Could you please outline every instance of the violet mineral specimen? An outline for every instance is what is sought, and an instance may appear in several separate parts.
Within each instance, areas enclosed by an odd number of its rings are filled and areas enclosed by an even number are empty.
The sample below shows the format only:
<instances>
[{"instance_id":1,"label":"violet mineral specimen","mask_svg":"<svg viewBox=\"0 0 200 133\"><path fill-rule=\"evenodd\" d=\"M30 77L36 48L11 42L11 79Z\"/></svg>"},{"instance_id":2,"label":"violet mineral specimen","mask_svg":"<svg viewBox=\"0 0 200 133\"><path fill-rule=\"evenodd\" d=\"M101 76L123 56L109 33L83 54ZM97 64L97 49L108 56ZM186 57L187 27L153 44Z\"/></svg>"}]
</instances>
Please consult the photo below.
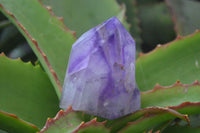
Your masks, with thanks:
<instances>
[{"instance_id":1,"label":"violet mineral specimen","mask_svg":"<svg viewBox=\"0 0 200 133\"><path fill-rule=\"evenodd\" d=\"M105 118L110 119L114 119L125 115L133 112L140 109L140 93L136 85L135 78L135 42L131 36L116 17L113 17L101 24L86 32L73 44L71 52L65 79L64 84L63 90L61 98L60 107L66 109L71 105L73 109L86 112L90 114L99 116Z\"/></svg>"}]
</instances>

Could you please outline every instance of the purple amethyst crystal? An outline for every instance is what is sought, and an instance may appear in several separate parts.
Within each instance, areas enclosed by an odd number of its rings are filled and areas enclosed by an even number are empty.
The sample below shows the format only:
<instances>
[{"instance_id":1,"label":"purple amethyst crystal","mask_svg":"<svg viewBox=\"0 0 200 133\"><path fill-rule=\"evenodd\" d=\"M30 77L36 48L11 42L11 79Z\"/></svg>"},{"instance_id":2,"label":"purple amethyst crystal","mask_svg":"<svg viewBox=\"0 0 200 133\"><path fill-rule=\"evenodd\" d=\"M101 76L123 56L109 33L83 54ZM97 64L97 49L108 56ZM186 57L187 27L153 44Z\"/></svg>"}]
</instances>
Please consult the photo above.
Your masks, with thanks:
<instances>
[{"instance_id":1,"label":"purple amethyst crystal","mask_svg":"<svg viewBox=\"0 0 200 133\"><path fill-rule=\"evenodd\" d=\"M133 112L140 109L140 93L136 85L135 78L135 42L131 36L116 17L113 17L108 20L85 33L73 44L66 74L60 105L60 107L66 109L71 105L73 109L86 112L90 114L99 116L105 118L110 119L114 119L125 115Z\"/></svg>"}]
</instances>

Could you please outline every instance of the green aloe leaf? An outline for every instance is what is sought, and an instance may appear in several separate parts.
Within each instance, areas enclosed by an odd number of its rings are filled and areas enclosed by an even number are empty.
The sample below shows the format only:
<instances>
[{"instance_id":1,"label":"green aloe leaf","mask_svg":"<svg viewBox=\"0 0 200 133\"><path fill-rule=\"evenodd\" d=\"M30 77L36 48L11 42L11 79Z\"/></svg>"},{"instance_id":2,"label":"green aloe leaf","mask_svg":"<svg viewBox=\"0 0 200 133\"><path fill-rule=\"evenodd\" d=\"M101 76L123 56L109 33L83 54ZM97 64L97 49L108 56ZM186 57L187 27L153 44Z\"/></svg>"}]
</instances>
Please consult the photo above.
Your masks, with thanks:
<instances>
[{"instance_id":1,"label":"green aloe leaf","mask_svg":"<svg viewBox=\"0 0 200 133\"><path fill-rule=\"evenodd\" d=\"M23 121L24 120L21 120L16 116L12 114L10 114L0 111L0 133L1 133L1 129L2 129L7 132L12 133L24 133L22 132L26 133L24 132L29 133L34 133L40 130L35 126Z\"/></svg>"},{"instance_id":2,"label":"green aloe leaf","mask_svg":"<svg viewBox=\"0 0 200 133\"><path fill-rule=\"evenodd\" d=\"M181 104L185 102L185 101L192 102L200 102L200 96L199 98L200 90L200 83L197 81L196 81L192 84L188 85L184 85L179 82L178 82L172 86L167 87L163 87L158 85L152 90L146 92L142 92L141 95L141 106L142 108L156 106L162 107L171 106L176 106Z\"/></svg>"},{"instance_id":3,"label":"green aloe leaf","mask_svg":"<svg viewBox=\"0 0 200 133\"><path fill-rule=\"evenodd\" d=\"M48 119L45 126L44 127L40 132L41 133L72 133L70 132L77 133L77 132L82 133L86 132L89 133L108 133L109 131L110 130L105 127L105 122L97 122L96 118L92 119L92 120L85 123L86 122L82 122L82 120L80 116L79 117L80 113L73 111L71 107L70 107L65 111L59 111L55 118L51 119Z\"/></svg>"},{"instance_id":4,"label":"green aloe leaf","mask_svg":"<svg viewBox=\"0 0 200 133\"><path fill-rule=\"evenodd\" d=\"M41 70L40 66L34 66L29 62L25 63L20 60L13 60L8 58L2 54L0 56L0 102L0 109L1 111L17 115L21 119L28 122L32 123L41 129L45 123L47 117L51 117L55 115L59 108L58 106L59 102L54 89L46 73Z\"/></svg>"},{"instance_id":5,"label":"green aloe leaf","mask_svg":"<svg viewBox=\"0 0 200 133\"><path fill-rule=\"evenodd\" d=\"M165 122L172 119L173 119L177 118L168 113L164 113L164 114L161 113L153 116L148 116L148 115L136 121L128 123L126 127L119 132L124 133L132 133L130 132L139 133L146 131L144 130L151 128L151 127L163 122Z\"/></svg>"},{"instance_id":6,"label":"green aloe leaf","mask_svg":"<svg viewBox=\"0 0 200 133\"><path fill-rule=\"evenodd\" d=\"M51 7L52 7L53 13L54 11L56 15L63 17L64 21L65 24L71 29L77 32L75 33L78 37L85 32L90 29L108 19L114 16L118 17L121 21L124 19L124 9L120 9L120 7L115 0L83 0L85 1L79 0L61 0L57 1L53 0L42 0L45 4Z\"/></svg>"},{"instance_id":7,"label":"green aloe leaf","mask_svg":"<svg viewBox=\"0 0 200 133\"><path fill-rule=\"evenodd\" d=\"M59 97L64 78L68 60L70 52L71 46L75 40L74 36L70 30L66 28L62 21L52 14L53 13L45 8L40 1L36 0L19 0L15 1L11 0L0 0L0 9L21 32L25 37L29 43L31 47L39 59L45 70L48 74L55 88Z\"/></svg>"},{"instance_id":8,"label":"green aloe leaf","mask_svg":"<svg viewBox=\"0 0 200 133\"><path fill-rule=\"evenodd\" d=\"M166 2L171 12L173 19L173 20L175 24L175 29L177 32L177 34L183 35L187 35L193 33L196 29L200 29L200 18L198 13L196 12L200 12L200 2L196 0L166 0Z\"/></svg>"},{"instance_id":9,"label":"green aloe leaf","mask_svg":"<svg viewBox=\"0 0 200 133\"><path fill-rule=\"evenodd\" d=\"M163 108L157 107L149 107L151 108L146 108L138 111L132 114L125 117L119 119L114 122L113 121L111 132L115 132L123 130L128 130L128 132L131 124L131 128L132 132L137 132L139 133L149 128L162 122L166 122L167 120L174 119L177 117L186 121L189 121L187 115L180 114L180 113L172 109ZM155 120L149 123L149 119ZM137 126L133 128L135 129L132 129L134 125L135 126Z\"/></svg>"},{"instance_id":10,"label":"green aloe leaf","mask_svg":"<svg viewBox=\"0 0 200 133\"><path fill-rule=\"evenodd\" d=\"M132 114L132 115L125 117L117 122L119 122L120 123L115 122L112 127L111 132L115 132L120 130L120 132L124 133L129 132L140 133L148 129L152 129L152 127L164 122L175 119L178 115L180 119L181 117L186 120L189 121L188 116L186 115L181 115L184 114L188 114L190 115L195 114L199 114L200 112L200 102L194 103L189 102L185 102L180 105L171 107L170 108L160 108L156 107L146 108ZM161 109L164 111L159 111L159 109Z\"/></svg>"},{"instance_id":11,"label":"green aloe leaf","mask_svg":"<svg viewBox=\"0 0 200 133\"><path fill-rule=\"evenodd\" d=\"M174 84L178 79L181 83L186 84L190 84L194 81L196 80L200 80L200 68L199 64L200 60L199 58L200 56L200 47L199 43L200 41L200 33L198 30L195 34L185 37L177 37L177 39L165 45L158 45L156 49L149 53L145 54L144 54L137 59L136 64L136 80L139 87L141 91L145 91L150 90L158 83L163 86L168 86Z\"/></svg>"}]
</instances>

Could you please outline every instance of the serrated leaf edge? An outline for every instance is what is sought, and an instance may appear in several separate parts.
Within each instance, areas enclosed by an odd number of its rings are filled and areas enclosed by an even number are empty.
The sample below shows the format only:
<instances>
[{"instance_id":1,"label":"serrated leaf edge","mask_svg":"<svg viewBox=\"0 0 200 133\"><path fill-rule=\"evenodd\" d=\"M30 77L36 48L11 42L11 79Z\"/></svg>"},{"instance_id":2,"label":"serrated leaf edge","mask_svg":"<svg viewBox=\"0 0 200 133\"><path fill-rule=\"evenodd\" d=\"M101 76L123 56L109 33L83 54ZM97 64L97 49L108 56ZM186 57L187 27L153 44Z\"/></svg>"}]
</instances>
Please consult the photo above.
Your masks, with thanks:
<instances>
[{"instance_id":1,"label":"serrated leaf edge","mask_svg":"<svg viewBox=\"0 0 200 133\"><path fill-rule=\"evenodd\" d=\"M65 116L71 113L75 112L77 112L73 110L71 106L69 106L69 107L66 111L60 110L56 115L54 118L48 118L46 123L44 127L43 128L39 133L44 133L51 125L55 124L55 122L64 116ZM97 118L95 118L91 120L85 123L86 122L81 122L79 126L73 131L72 132L72 133L76 133L80 130L86 128L90 126L103 126L107 129L110 130L110 129L105 127L106 121L101 122L97 122Z\"/></svg>"},{"instance_id":2,"label":"serrated leaf edge","mask_svg":"<svg viewBox=\"0 0 200 133\"><path fill-rule=\"evenodd\" d=\"M32 69L41 69L42 72L46 74L42 69L40 65L39 64L35 65L32 64L31 61L25 62L19 57L15 59L9 58L9 57L5 55L6 54L2 52L1 54L0 52L0 57L4 57L8 59L9 60L19 62L24 64L29 65L32 67L34 68Z\"/></svg>"},{"instance_id":3,"label":"serrated leaf edge","mask_svg":"<svg viewBox=\"0 0 200 133\"><path fill-rule=\"evenodd\" d=\"M160 49L166 49L166 47L168 47L170 45L176 44L174 42L189 38L199 33L200 33L200 30L197 29L194 33L191 34L186 36L182 36L178 34L176 38L172 41L165 44L161 44L163 45L159 44L151 51L147 53L141 53L143 52L139 53L139 57L136 61L137 64L137 60L138 62L141 58L146 57Z\"/></svg>"},{"instance_id":4,"label":"serrated leaf edge","mask_svg":"<svg viewBox=\"0 0 200 133\"><path fill-rule=\"evenodd\" d=\"M200 102L184 102L176 106L168 106L165 108L171 108L169 109L177 110L181 109L185 107L192 106L200 106Z\"/></svg>"},{"instance_id":5,"label":"serrated leaf edge","mask_svg":"<svg viewBox=\"0 0 200 133\"><path fill-rule=\"evenodd\" d=\"M185 102L181 104L176 106L169 106L164 109L170 109L176 111L174 112L179 112L179 110L187 107L198 106L200 106L200 102ZM148 117L152 116L148 114L149 111L148 111L149 109L153 111L157 111L153 109L158 107L151 107L149 108L145 108L141 110L145 110L147 112L147 115L143 115L145 116L143 117L142 118L135 121L131 122L128 123L127 126L120 130L120 132L122 132L131 125L135 124L139 122L147 117ZM186 121L189 122L189 117L188 119L188 115L183 115L180 113L178 114L181 114L183 116ZM189 127L191 125L188 123ZM134 113L140 112L138 111ZM134 114L133 112L132 116Z\"/></svg>"},{"instance_id":6,"label":"serrated leaf edge","mask_svg":"<svg viewBox=\"0 0 200 133\"><path fill-rule=\"evenodd\" d=\"M76 32L71 30L64 24L64 20L63 17L60 17L56 16L52 10L51 6L44 5L42 2L42 0L38 0L42 6L48 10L51 15L52 16L53 16L62 22L63 25L66 31L70 32L74 37L75 39L76 37Z\"/></svg>"},{"instance_id":7,"label":"serrated leaf edge","mask_svg":"<svg viewBox=\"0 0 200 133\"><path fill-rule=\"evenodd\" d=\"M105 127L106 121L101 122L97 122L97 118L95 118L91 120L90 121L85 123L86 122L82 122L79 126L80 127L76 127L78 128L76 129L71 133L78 133L78 131L79 131L90 126L102 126L109 130L111 129Z\"/></svg>"},{"instance_id":8,"label":"serrated leaf edge","mask_svg":"<svg viewBox=\"0 0 200 133\"><path fill-rule=\"evenodd\" d=\"M122 128L126 128L125 125L129 125L131 124L131 125L135 123L138 123L143 120L147 118L148 117L155 116L153 115L158 115L164 113L168 113L172 115L188 122L189 125L189 119L187 115L184 115L168 107L147 107L132 113L132 114L125 116L127 117L122 117L122 119L118 119L115 123L114 122L111 131L111 132L116 131L114 130L121 131L125 130ZM125 121L126 124L125 123L124 127L120 127L120 129L116 128L119 126L120 121ZM113 131L112 130L113 128Z\"/></svg>"},{"instance_id":9,"label":"serrated leaf edge","mask_svg":"<svg viewBox=\"0 0 200 133\"><path fill-rule=\"evenodd\" d=\"M43 128L39 133L43 133L52 125L58 120L62 117L70 113L75 112L73 111L71 106L69 106L69 107L66 111L60 110L56 115L54 118L48 118L46 123L44 127Z\"/></svg>"},{"instance_id":10,"label":"serrated leaf edge","mask_svg":"<svg viewBox=\"0 0 200 133\"><path fill-rule=\"evenodd\" d=\"M191 84L183 84L178 80L176 83L170 86L162 86L158 84L156 84L154 88L152 90L141 92L141 96L143 94L149 93L153 93L159 90L168 89L170 89L174 87L180 87L178 86L182 87L186 87L187 89L187 87L196 86L200 86L200 82L197 80L196 80Z\"/></svg>"},{"instance_id":11,"label":"serrated leaf edge","mask_svg":"<svg viewBox=\"0 0 200 133\"><path fill-rule=\"evenodd\" d=\"M1 113L5 115L9 116L19 121L20 122L30 126L34 128L39 131L39 128L32 124L25 121L21 119L15 115L10 113L4 112L0 110L0 114Z\"/></svg>"},{"instance_id":12,"label":"serrated leaf edge","mask_svg":"<svg viewBox=\"0 0 200 133\"><path fill-rule=\"evenodd\" d=\"M14 15L15 14L13 14L6 9L4 8L2 4L0 4L0 8L1 8L10 16L14 19L17 24L24 32L32 42L35 46L36 48L39 52L43 58L47 65L47 66L52 74L53 77L58 87L60 92L62 92L62 86L57 76L57 75L53 69L47 57L40 47L38 46L38 42L29 34L25 28L17 19ZM66 27L63 22L63 19L58 17L55 15L54 14L51 10L50 8L44 6L44 4L40 1L42 0L38 0L41 5L48 11L51 16L56 18L57 20L61 21L61 22L63 25L65 30L73 35L76 40L75 33L76 32L73 32Z\"/></svg>"},{"instance_id":13,"label":"serrated leaf edge","mask_svg":"<svg viewBox=\"0 0 200 133\"><path fill-rule=\"evenodd\" d=\"M154 117L154 115L158 115L164 113L168 113L174 116L186 121L188 124L189 126L190 124L190 123L188 115L185 115L178 112L174 110L169 108L157 107L148 107L150 108L145 108L139 111L143 111L146 112L143 116L143 117L136 120L132 122L128 122L126 126L127 127L122 128L119 132L119 133L123 133L123 131L124 131L132 125L138 124L139 123L147 118L152 117ZM133 113L132 115L134 115Z\"/></svg>"}]
</instances>

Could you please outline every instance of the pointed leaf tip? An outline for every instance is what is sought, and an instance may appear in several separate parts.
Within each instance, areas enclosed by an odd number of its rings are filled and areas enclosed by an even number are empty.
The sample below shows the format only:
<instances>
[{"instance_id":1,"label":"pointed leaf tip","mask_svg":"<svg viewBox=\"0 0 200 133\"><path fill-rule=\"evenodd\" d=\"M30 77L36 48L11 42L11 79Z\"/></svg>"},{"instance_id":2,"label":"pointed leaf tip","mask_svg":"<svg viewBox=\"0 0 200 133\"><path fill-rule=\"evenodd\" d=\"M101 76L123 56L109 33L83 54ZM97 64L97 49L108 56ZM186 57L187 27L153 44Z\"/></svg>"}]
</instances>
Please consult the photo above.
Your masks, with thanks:
<instances>
[{"instance_id":1,"label":"pointed leaf tip","mask_svg":"<svg viewBox=\"0 0 200 133\"><path fill-rule=\"evenodd\" d=\"M73 113L75 111L73 111L71 106L69 106L69 107L66 111L60 110L56 115L54 118L48 118L46 123L42 130L39 132L41 133L45 132L48 128L55 124L55 122L62 118L63 117L69 114L69 113Z\"/></svg>"},{"instance_id":2,"label":"pointed leaf tip","mask_svg":"<svg viewBox=\"0 0 200 133\"><path fill-rule=\"evenodd\" d=\"M64 24L63 17L59 17L55 15L53 11L51 6L47 6L43 4L42 0L39 0L40 3L43 7L47 9L49 13L57 19L61 21L66 31L70 32L74 37L76 40L76 32L71 30Z\"/></svg>"},{"instance_id":3,"label":"pointed leaf tip","mask_svg":"<svg viewBox=\"0 0 200 133\"><path fill-rule=\"evenodd\" d=\"M119 132L121 133L138 132L142 132L149 128L154 126L159 123L167 121L171 119L175 119L177 117L181 119L187 121L185 122L190 122L187 120L189 120L187 115L181 114L178 112L174 110L169 108L155 107L148 107L150 108L145 108L132 114L129 118L127 117L128 122L126 126L123 129L122 126L120 125L115 124L111 130L111 132L113 131L117 132L119 130ZM134 118L135 115L138 118L136 119L131 120L132 116ZM121 127L122 128L120 131L119 129L121 129L117 127ZM126 119L123 120L126 121Z\"/></svg>"},{"instance_id":4,"label":"pointed leaf tip","mask_svg":"<svg viewBox=\"0 0 200 133\"><path fill-rule=\"evenodd\" d=\"M49 118L46 123L44 127L40 132L41 133L47 132L51 133L51 132L53 133L55 130L62 133L63 132L69 131L73 133L78 133L76 132L88 130L96 131L96 129L100 129L102 131L109 131L109 129L105 127L106 121L102 122L97 122L97 118L92 119L91 121L87 122L82 121L82 120L78 114L77 114L78 112L72 110L71 106L69 106L69 108L65 111L62 110L58 112L56 116L53 118ZM55 123L59 123L59 127L57 124Z\"/></svg>"},{"instance_id":5,"label":"pointed leaf tip","mask_svg":"<svg viewBox=\"0 0 200 133\"><path fill-rule=\"evenodd\" d=\"M106 121L101 122L97 122L97 118L95 118L90 121L86 123L84 122L81 123L78 128L73 131L73 133L77 133L82 130L93 127L102 127L106 129L107 130L111 130L105 127Z\"/></svg>"},{"instance_id":6,"label":"pointed leaf tip","mask_svg":"<svg viewBox=\"0 0 200 133\"><path fill-rule=\"evenodd\" d=\"M184 38L183 36L182 38L182 36L178 34L175 40L180 40Z\"/></svg>"},{"instance_id":7,"label":"pointed leaf tip","mask_svg":"<svg viewBox=\"0 0 200 133\"><path fill-rule=\"evenodd\" d=\"M8 132L32 132L30 133L39 131L39 128L34 125L27 122L17 117L16 115L9 113L1 111L0 112L0 128Z\"/></svg>"}]
</instances>

